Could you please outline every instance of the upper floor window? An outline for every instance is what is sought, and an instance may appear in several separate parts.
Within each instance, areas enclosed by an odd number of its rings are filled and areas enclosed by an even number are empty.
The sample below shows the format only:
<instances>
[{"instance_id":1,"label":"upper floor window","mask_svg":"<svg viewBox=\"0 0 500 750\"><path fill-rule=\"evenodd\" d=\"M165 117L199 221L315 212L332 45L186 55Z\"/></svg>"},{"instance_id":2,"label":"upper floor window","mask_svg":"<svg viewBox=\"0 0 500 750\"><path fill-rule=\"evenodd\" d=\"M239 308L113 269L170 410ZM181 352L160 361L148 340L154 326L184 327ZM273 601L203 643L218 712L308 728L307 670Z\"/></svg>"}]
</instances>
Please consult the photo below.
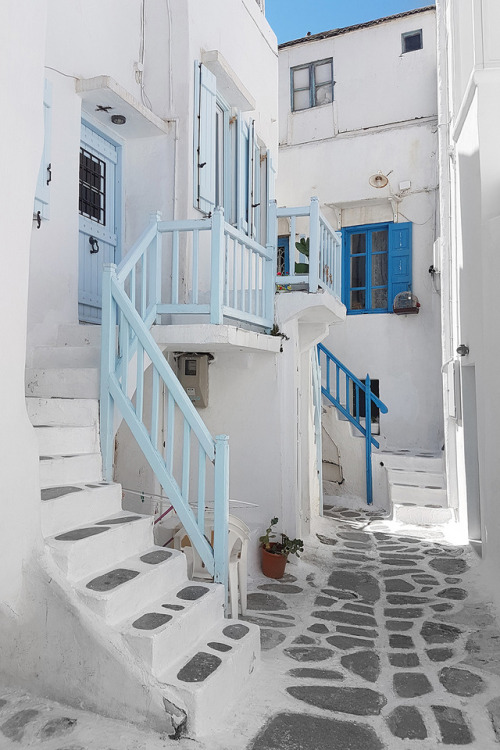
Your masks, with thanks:
<instances>
[{"instance_id":1,"label":"upper floor window","mask_svg":"<svg viewBox=\"0 0 500 750\"><path fill-rule=\"evenodd\" d=\"M296 111L314 107L333 102L333 61L331 58L324 60L318 61L304 65L298 66L291 69L291 103L292 111Z\"/></svg>"},{"instance_id":2,"label":"upper floor window","mask_svg":"<svg viewBox=\"0 0 500 750\"><path fill-rule=\"evenodd\" d=\"M392 312L393 300L399 292L408 290L411 286L411 251L412 229L411 223L391 223L366 225L344 228L342 232L343 238L344 277L343 300L349 314L378 313Z\"/></svg>"},{"instance_id":3,"label":"upper floor window","mask_svg":"<svg viewBox=\"0 0 500 750\"><path fill-rule=\"evenodd\" d=\"M402 54L409 52L419 50L423 48L423 40L422 29L401 34L402 42Z\"/></svg>"}]
</instances>

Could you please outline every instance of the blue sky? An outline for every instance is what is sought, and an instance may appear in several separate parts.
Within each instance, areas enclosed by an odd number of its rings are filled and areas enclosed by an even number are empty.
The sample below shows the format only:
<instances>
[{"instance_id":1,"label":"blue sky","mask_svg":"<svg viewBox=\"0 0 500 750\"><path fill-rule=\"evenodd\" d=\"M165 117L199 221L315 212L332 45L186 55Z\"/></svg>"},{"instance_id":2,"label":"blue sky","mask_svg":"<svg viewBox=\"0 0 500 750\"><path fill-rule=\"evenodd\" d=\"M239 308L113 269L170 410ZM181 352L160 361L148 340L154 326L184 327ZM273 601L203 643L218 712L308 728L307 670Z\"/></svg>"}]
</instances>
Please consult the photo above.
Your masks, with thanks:
<instances>
[{"instance_id":1,"label":"blue sky","mask_svg":"<svg viewBox=\"0 0 500 750\"><path fill-rule=\"evenodd\" d=\"M434 4L434 0L423 1L415 0L308 0L266 0L266 16L271 26L277 35L279 43L306 36L307 32L316 33L330 29L343 27L365 22L406 11Z\"/></svg>"}]
</instances>

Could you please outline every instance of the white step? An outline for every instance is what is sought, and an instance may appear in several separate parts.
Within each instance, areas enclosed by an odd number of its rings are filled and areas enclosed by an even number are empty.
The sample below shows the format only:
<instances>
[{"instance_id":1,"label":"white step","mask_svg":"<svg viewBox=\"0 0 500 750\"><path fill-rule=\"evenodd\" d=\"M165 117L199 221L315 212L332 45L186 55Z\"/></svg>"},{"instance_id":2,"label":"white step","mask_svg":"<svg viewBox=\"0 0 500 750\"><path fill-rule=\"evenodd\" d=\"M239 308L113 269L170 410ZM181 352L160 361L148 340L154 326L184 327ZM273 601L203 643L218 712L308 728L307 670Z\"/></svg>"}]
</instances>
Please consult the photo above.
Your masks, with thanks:
<instances>
[{"instance_id":1,"label":"white step","mask_svg":"<svg viewBox=\"0 0 500 750\"><path fill-rule=\"evenodd\" d=\"M198 737L209 734L221 721L221 717L233 707L239 695L238 687L254 673L260 661L260 631L258 627L250 623L232 620L226 620L209 630L204 639L195 644L187 656L183 657L175 666L169 668L160 675L160 680L172 686L179 691L187 707L188 718L187 723L187 732L189 736ZM189 682L180 678L184 674L181 670L200 652L216 662L221 661L213 672L203 680ZM228 637L225 633L236 626L247 631L243 637L236 639ZM230 649L226 651L218 650L208 643L220 644ZM195 668L190 670L195 679L199 671Z\"/></svg>"},{"instance_id":2,"label":"white step","mask_svg":"<svg viewBox=\"0 0 500 750\"><path fill-rule=\"evenodd\" d=\"M26 396L31 397L87 398L92 399L99 399L99 368L55 368L51 369L35 368L26 368Z\"/></svg>"},{"instance_id":3,"label":"white step","mask_svg":"<svg viewBox=\"0 0 500 750\"><path fill-rule=\"evenodd\" d=\"M211 625L224 620L224 587L217 584L203 582L187 581L170 589L159 599L142 610L137 610L131 618L117 626L132 647L142 658L154 675L158 676L172 660L172 655L187 653L195 642L204 636ZM154 626L155 622L147 623L150 618L172 618L165 622L161 622L153 629L138 629L141 619L146 619L145 625ZM196 600L187 600L183 596L205 591ZM173 605L173 609L161 605Z\"/></svg>"},{"instance_id":4,"label":"white step","mask_svg":"<svg viewBox=\"0 0 500 750\"><path fill-rule=\"evenodd\" d=\"M382 450L376 452L377 460L381 461L387 469L399 468L411 471L414 470L421 470L439 473L443 473L443 458L442 454L424 453L413 453L406 451L395 452Z\"/></svg>"},{"instance_id":5,"label":"white step","mask_svg":"<svg viewBox=\"0 0 500 750\"><path fill-rule=\"evenodd\" d=\"M40 459L40 484L42 488L79 483L92 483L102 481L102 458L100 453L92 453L94 454L41 456Z\"/></svg>"},{"instance_id":6,"label":"white step","mask_svg":"<svg viewBox=\"0 0 500 750\"><path fill-rule=\"evenodd\" d=\"M389 488L390 498L393 503L412 503L423 506L428 506L447 507L447 496L446 489L440 488L425 487L414 485L390 483Z\"/></svg>"},{"instance_id":7,"label":"white step","mask_svg":"<svg viewBox=\"0 0 500 750\"><path fill-rule=\"evenodd\" d=\"M337 464L331 463L327 461L322 461L322 477L323 481L327 481L339 483L342 482L343 477L341 467Z\"/></svg>"},{"instance_id":8,"label":"white step","mask_svg":"<svg viewBox=\"0 0 500 750\"><path fill-rule=\"evenodd\" d=\"M70 485L42 489L41 521L43 537L53 536L77 527L94 523L108 516L118 514L122 509L121 502L122 494L121 485L113 483L100 483L90 484L79 483Z\"/></svg>"},{"instance_id":9,"label":"white step","mask_svg":"<svg viewBox=\"0 0 500 750\"><path fill-rule=\"evenodd\" d=\"M122 511L118 513L87 526L78 527L45 539L45 542L53 558L69 580L74 581L96 574L114 565L115 561L138 554L152 545L153 516L142 516ZM82 538L73 537L88 534ZM134 519L127 522L123 519Z\"/></svg>"},{"instance_id":10,"label":"white step","mask_svg":"<svg viewBox=\"0 0 500 750\"><path fill-rule=\"evenodd\" d=\"M67 346L76 347L83 346L100 347L101 341L101 325L71 324L63 324L59 326L57 338L57 346Z\"/></svg>"},{"instance_id":11,"label":"white step","mask_svg":"<svg viewBox=\"0 0 500 750\"><path fill-rule=\"evenodd\" d=\"M115 625L128 618L132 618L136 612L141 612L151 603L159 600L164 594L175 586L183 584L188 585L186 559L182 552L150 546L140 553L124 559L116 558L115 564L100 572L98 576L87 576L75 584L75 588L86 605L110 624ZM118 570L131 571L138 574L108 590L98 591L87 587L97 578ZM157 564L149 564L140 559L146 555L159 550L171 553L167 559Z\"/></svg>"},{"instance_id":12,"label":"white step","mask_svg":"<svg viewBox=\"0 0 500 750\"><path fill-rule=\"evenodd\" d=\"M395 503L393 506L393 520L406 524L413 525L435 525L444 524L455 520L455 513L453 509L448 507L434 507L417 505L409 503Z\"/></svg>"},{"instance_id":13,"label":"white step","mask_svg":"<svg viewBox=\"0 0 500 750\"><path fill-rule=\"evenodd\" d=\"M434 472L422 470L408 470L396 468L387 468L388 480L390 484L394 483L401 484L415 485L420 487L445 488L446 485L444 476L442 472Z\"/></svg>"},{"instance_id":14,"label":"white step","mask_svg":"<svg viewBox=\"0 0 500 750\"><path fill-rule=\"evenodd\" d=\"M35 431L38 441L40 455L64 455L87 454L99 452L99 441L96 426L41 425L35 427Z\"/></svg>"},{"instance_id":15,"label":"white step","mask_svg":"<svg viewBox=\"0 0 500 750\"><path fill-rule=\"evenodd\" d=\"M35 347L32 354L32 367L36 369L73 368L96 368L100 367L100 360L101 352L100 347L87 345L88 346L53 346Z\"/></svg>"},{"instance_id":16,"label":"white step","mask_svg":"<svg viewBox=\"0 0 500 750\"><path fill-rule=\"evenodd\" d=\"M97 425L99 412L99 403L97 399L37 398L27 398L26 403L28 415L32 424L36 426L43 425L65 425L84 426Z\"/></svg>"}]
</instances>

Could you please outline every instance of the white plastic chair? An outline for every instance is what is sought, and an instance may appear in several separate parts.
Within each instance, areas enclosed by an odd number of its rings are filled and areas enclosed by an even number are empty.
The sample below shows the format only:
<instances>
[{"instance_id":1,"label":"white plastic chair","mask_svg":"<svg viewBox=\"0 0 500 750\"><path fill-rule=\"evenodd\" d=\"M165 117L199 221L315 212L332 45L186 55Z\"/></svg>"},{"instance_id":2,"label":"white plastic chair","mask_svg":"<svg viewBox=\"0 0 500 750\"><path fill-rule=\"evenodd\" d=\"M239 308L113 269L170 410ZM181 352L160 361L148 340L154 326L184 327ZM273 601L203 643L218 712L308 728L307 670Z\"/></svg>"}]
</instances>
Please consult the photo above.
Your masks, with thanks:
<instances>
[{"instance_id":1,"label":"white plastic chair","mask_svg":"<svg viewBox=\"0 0 500 750\"><path fill-rule=\"evenodd\" d=\"M243 616L247 611L247 568L248 546L250 531L244 522L233 515L229 515L228 532L228 582L231 617L237 620L239 608ZM209 580L213 578L206 568L201 558L193 547L182 525L174 535L174 548L182 551L186 554L188 567L188 578L193 579ZM214 519L213 512L207 512L205 516L205 535L213 540L213 531Z\"/></svg>"}]
</instances>

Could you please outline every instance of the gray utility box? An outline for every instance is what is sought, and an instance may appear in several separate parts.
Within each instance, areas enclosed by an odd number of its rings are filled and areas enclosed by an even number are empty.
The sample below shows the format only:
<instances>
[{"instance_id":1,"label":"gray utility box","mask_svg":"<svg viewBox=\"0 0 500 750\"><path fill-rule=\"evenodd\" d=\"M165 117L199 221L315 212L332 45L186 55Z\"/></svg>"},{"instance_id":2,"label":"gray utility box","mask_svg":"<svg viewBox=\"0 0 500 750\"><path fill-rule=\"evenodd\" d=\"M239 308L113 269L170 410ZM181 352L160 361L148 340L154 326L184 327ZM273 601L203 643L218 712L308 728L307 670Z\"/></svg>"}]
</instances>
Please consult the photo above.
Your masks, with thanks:
<instances>
[{"instance_id":1,"label":"gray utility box","mask_svg":"<svg viewBox=\"0 0 500 750\"><path fill-rule=\"evenodd\" d=\"M209 354L185 353L178 356L177 360L178 374L179 380L193 404L197 407L203 408L208 406L208 376Z\"/></svg>"}]
</instances>

